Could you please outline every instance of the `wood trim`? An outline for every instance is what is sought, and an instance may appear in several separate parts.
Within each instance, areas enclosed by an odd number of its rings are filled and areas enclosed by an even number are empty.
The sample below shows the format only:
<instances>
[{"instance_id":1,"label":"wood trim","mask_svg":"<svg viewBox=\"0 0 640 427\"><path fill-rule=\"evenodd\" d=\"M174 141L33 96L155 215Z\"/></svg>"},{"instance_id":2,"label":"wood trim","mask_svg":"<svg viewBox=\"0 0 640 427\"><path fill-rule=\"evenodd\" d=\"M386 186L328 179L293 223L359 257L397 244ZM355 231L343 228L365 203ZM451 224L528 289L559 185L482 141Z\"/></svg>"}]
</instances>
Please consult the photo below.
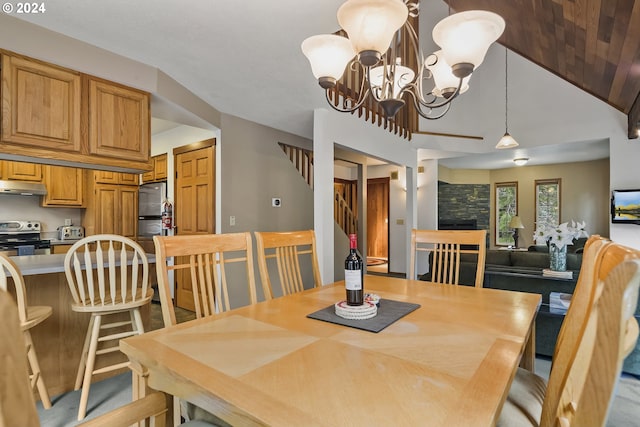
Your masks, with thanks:
<instances>
[{"instance_id":1,"label":"wood trim","mask_svg":"<svg viewBox=\"0 0 640 427\"><path fill-rule=\"evenodd\" d=\"M456 134L436 132L422 131L414 131L413 134L418 135L425 135L436 136L451 137L469 139L484 141L484 137L472 135L468 135Z\"/></svg>"},{"instance_id":2,"label":"wood trim","mask_svg":"<svg viewBox=\"0 0 640 427\"><path fill-rule=\"evenodd\" d=\"M640 120L640 93L636 98L631 108L627 117L628 119L628 139L638 139L639 136L638 133L640 130L639 124Z\"/></svg>"},{"instance_id":3,"label":"wood trim","mask_svg":"<svg viewBox=\"0 0 640 427\"><path fill-rule=\"evenodd\" d=\"M194 151L204 148L211 147L216 147L216 139L214 138L201 141L178 147L173 149L173 155L183 154L187 152Z\"/></svg>"}]
</instances>

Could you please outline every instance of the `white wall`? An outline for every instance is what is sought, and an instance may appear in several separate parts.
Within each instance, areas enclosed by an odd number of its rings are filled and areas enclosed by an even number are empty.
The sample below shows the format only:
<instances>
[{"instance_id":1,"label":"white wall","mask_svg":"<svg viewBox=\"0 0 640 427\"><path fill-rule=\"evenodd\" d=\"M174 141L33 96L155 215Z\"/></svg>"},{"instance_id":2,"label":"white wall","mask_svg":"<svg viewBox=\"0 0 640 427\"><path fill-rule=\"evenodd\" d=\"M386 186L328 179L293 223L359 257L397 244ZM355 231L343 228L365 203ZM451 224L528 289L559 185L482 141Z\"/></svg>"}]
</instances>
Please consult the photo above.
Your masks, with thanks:
<instances>
[{"instance_id":1,"label":"white wall","mask_svg":"<svg viewBox=\"0 0 640 427\"><path fill-rule=\"evenodd\" d=\"M640 171L638 171L638 162L640 158L640 140L627 140L626 135L619 134L611 140L611 148L610 185L611 189L633 189L640 188ZM611 239L622 244L638 249L640 249L640 225L622 224L610 224L610 235Z\"/></svg>"}]
</instances>

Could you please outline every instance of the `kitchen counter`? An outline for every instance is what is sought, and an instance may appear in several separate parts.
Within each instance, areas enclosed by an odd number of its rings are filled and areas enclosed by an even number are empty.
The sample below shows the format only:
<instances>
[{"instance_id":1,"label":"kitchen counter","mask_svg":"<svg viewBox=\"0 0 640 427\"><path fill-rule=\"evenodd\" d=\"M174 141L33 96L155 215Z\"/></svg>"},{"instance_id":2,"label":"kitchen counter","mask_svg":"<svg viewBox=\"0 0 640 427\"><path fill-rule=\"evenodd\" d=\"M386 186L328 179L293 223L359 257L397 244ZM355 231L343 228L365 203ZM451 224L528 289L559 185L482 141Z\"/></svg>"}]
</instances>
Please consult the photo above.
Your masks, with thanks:
<instances>
[{"instance_id":1,"label":"kitchen counter","mask_svg":"<svg viewBox=\"0 0 640 427\"><path fill-rule=\"evenodd\" d=\"M47 239L45 240L49 240L51 245L72 245L81 239L70 239L62 240L55 238L50 238L52 239Z\"/></svg>"},{"instance_id":2,"label":"kitchen counter","mask_svg":"<svg viewBox=\"0 0 640 427\"><path fill-rule=\"evenodd\" d=\"M64 259L67 254L52 254L48 255L39 255L17 256L11 258L17 265L24 276L55 273L64 273ZM150 264L155 264L155 254L146 254ZM152 266L149 271L153 270Z\"/></svg>"}]
</instances>

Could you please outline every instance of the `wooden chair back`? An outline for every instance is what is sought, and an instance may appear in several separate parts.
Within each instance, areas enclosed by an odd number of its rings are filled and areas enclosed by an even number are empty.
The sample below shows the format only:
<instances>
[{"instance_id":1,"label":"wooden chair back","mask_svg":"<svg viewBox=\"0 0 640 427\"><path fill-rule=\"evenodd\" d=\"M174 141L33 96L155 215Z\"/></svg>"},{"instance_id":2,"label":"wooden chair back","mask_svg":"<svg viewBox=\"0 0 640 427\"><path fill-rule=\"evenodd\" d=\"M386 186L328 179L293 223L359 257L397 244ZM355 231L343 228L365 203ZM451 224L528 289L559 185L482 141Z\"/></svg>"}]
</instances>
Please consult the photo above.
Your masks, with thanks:
<instances>
[{"instance_id":1,"label":"wooden chair back","mask_svg":"<svg viewBox=\"0 0 640 427\"><path fill-rule=\"evenodd\" d=\"M430 253L432 258L431 267L431 282L437 283L459 285L461 254L477 254L477 269L474 283L475 287L483 287L486 252L486 230L421 230L413 229L411 235L410 264L409 279L417 280L416 269L416 263L420 252Z\"/></svg>"},{"instance_id":2,"label":"wooden chair back","mask_svg":"<svg viewBox=\"0 0 640 427\"><path fill-rule=\"evenodd\" d=\"M300 263L301 259L309 255L314 282L312 287L320 287L322 283L317 256L315 233L312 229L302 231L280 232L255 232L257 246L260 276L266 300L273 298L273 289L268 266L270 260L275 260L282 294L286 295L302 291L304 287Z\"/></svg>"},{"instance_id":3,"label":"wooden chair back","mask_svg":"<svg viewBox=\"0 0 640 427\"><path fill-rule=\"evenodd\" d=\"M76 311L93 312L97 311L122 310L146 304L150 301L152 294L149 284L149 269L147 256L141 246L134 241L123 236L107 234L100 234L86 237L73 244L66 254L64 261L64 267L67 280L74 301L72 308Z\"/></svg>"},{"instance_id":4,"label":"wooden chair back","mask_svg":"<svg viewBox=\"0 0 640 427\"><path fill-rule=\"evenodd\" d=\"M633 348L638 338L638 324L633 315L638 302L638 292L640 285L640 252L631 250L615 243L604 248L605 254L602 262L603 270L610 270L603 281L598 278L595 290L595 299L584 322L584 328L573 358L569 363L566 375L562 384L560 396L552 414L544 404L541 426L605 426L617 382L621 373L623 360Z\"/></svg>"},{"instance_id":5,"label":"wooden chair back","mask_svg":"<svg viewBox=\"0 0 640 427\"><path fill-rule=\"evenodd\" d=\"M16 292L16 300L19 319L21 325L26 324L28 318L27 309L28 306L27 301L26 288L24 283L24 279L16 264L9 258L3 255L0 255L0 290L6 291L10 291L8 284L8 276L13 279L15 294Z\"/></svg>"},{"instance_id":6,"label":"wooden chair back","mask_svg":"<svg viewBox=\"0 0 640 427\"><path fill-rule=\"evenodd\" d=\"M34 398L30 384L27 363L27 359L25 355L25 343L22 334L17 306L12 296L3 289L0 293L0 316L2 323L0 330L0 353L2 357L2 363L0 363L0 378L2 378L2 387L0 391L0 427L8 427L17 425L32 426L39 426L39 421Z\"/></svg>"},{"instance_id":7,"label":"wooden chair back","mask_svg":"<svg viewBox=\"0 0 640 427\"><path fill-rule=\"evenodd\" d=\"M247 284L250 304L255 304L257 300L253 260L252 240L249 232L240 233L166 236L154 236L158 284L164 324L168 326L176 324L175 312L170 292L169 271L189 270L197 318L209 316L217 312L227 311L231 308L226 264L241 262L245 263L246 277L242 280Z\"/></svg>"}]
</instances>

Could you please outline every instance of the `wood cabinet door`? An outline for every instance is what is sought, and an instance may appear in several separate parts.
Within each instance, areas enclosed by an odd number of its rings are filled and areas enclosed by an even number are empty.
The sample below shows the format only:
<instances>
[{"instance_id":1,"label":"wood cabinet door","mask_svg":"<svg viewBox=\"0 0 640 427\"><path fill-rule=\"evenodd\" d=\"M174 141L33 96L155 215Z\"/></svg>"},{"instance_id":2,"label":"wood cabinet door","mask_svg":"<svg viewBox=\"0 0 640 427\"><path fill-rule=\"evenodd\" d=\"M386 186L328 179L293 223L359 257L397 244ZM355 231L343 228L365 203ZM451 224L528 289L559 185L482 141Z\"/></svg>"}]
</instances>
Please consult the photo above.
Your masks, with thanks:
<instances>
[{"instance_id":1,"label":"wood cabinet door","mask_svg":"<svg viewBox=\"0 0 640 427\"><path fill-rule=\"evenodd\" d=\"M80 152L81 148L80 120L81 116L81 81L80 74L73 71L21 57L4 54L2 60L2 136L4 142L13 143L47 149L60 150L71 152Z\"/></svg>"},{"instance_id":2,"label":"wood cabinet door","mask_svg":"<svg viewBox=\"0 0 640 427\"><path fill-rule=\"evenodd\" d=\"M94 182L97 183L112 184L116 184L119 182L119 178L120 172L104 171L93 171L94 178Z\"/></svg>"},{"instance_id":3,"label":"wood cabinet door","mask_svg":"<svg viewBox=\"0 0 640 427\"><path fill-rule=\"evenodd\" d=\"M119 234L119 224L121 220L119 213L119 191L118 186L112 185L102 185L100 184L95 186L95 194L94 225L94 234Z\"/></svg>"},{"instance_id":4,"label":"wood cabinet door","mask_svg":"<svg viewBox=\"0 0 640 427\"><path fill-rule=\"evenodd\" d=\"M214 146L208 147L175 155L176 175L175 186L176 190L174 211L176 223L176 233L180 235L215 233L214 224L215 213L214 209L215 191L214 179L215 173L215 157ZM179 307L194 311L195 309L190 275L186 269L176 271L175 279L176 281L175 304ZM177 264L181 260L176 260Z\"/></svg>"},{"instance_id":5,"label":"wood cabinet door","mask_svg":"<svg viewBox=\"0 0 640 427\"><path fill-rule=\"evenodd\" d=\"M42 182L43 177L42 172L42 166L39 164L25 162L5 161L4 164L4 174L3 178L9 180L31 181L36 182Z\"/></svg>"},{"instance_id":6,"label":"wood cabinet door","mask_svg":"<svg viewBox=\"0 0 640 427\"><path fill-rule=\"evenodd\" d=\"M89 128L89 150L91 154L146 162L149 160L150 144L149 94L112 83L95 79L89 79L89 100L88 104Z\"/></svg>"},{"instance_id":7,"label":"wood cabinet door","mask_svg":"<svg viewBox=\"0 0 640 427\"><path fill-rule=\"evenodd\" d=\"M44 183L47 189L47 193L42 199L42 206L48 207L55 206L66 206L81 207L85 206L84 181L84 170L79 168L43 165Z\"/></svg>"},{"instance_id":8,"label":"wood cabinet door","mask_svg":"<svg viewBox=\"0 0 640 427\"><path fill-rule=\"evenodd\" d=\"M135 240L137 236L138 206L138 187L134 186L119 186L119 219L120 227L118 233L119 234Z\"/></svg>"},{"instance_id":9,"label":"wood cabinet door","mask_svg":"<svg viewBox=\"0 0 640 427\"><path fill-rule=\"evenodd\" d=\"M137 174L125 173L120 173L119 176L119 181L117 181L121 184L128 185L138 185L139 183L139 175Z\"/></svg>"},{"instance_id":10,"label":"wood cabinet door","mask_svg":"<svg viewBox=\"0 0 640 427\"><path fill-rule=\"evenodd\" d=\"M154 180L164 180L168 177L167 173L168 163L168 155L169 154L165 153L160 155L154 156Z\"/></svg>"}]
</instances>

